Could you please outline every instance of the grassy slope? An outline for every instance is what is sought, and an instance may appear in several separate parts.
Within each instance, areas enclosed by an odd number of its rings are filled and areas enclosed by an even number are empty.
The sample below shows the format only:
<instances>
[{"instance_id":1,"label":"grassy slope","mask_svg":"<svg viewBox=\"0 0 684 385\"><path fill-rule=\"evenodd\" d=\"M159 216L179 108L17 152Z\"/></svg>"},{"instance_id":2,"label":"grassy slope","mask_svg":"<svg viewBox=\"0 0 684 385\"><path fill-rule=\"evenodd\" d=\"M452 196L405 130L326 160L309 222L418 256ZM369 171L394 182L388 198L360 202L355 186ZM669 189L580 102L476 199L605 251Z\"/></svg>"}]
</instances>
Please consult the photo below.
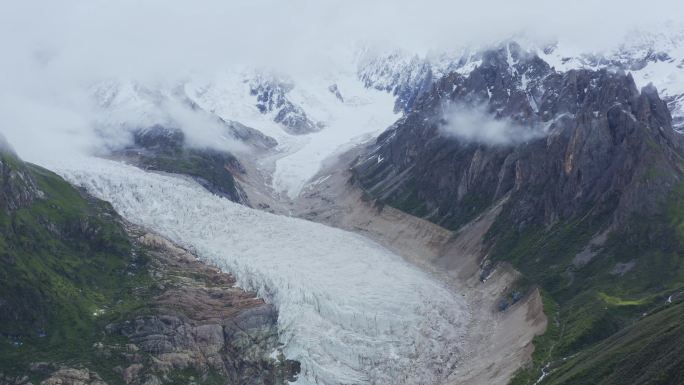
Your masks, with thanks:
<instances>
[{"instance_id":1,"label":"grassy slope","mask_svg":"<svg viewBox=\"0 0 684 385\"><path fill-rule=\"evenodd\" d=\"M0 211L0 298L3 302L0 317L0 373L9 374L23 372L30 362L43 361L86 364L93 368L112 367L114 363L93 353L93 344L103 339L102 330L106 324L124 314L129 314L144 305L144 296L134 294L144 290L151 283L145 267L146 259L145 254L134 248L116 219L116 215L107 203L87 198L56 175L48 171L2 155L12 167L31 174L45 197L35 201L29 206L13 212ZM105 380L110 372L102 369Z\"/></svg>"},{"instance_id":2,"label":"grassy slope","mask_svg":"<svg viewBox=\"0 0 684 385\"><path fill-rule=\"evenodd\" d=\"M235 181L232 175L226 168L226 164L231 157L209 151L180 150L172 154L160 153L153 156L141 156L140 161L143 166L153 170L163 171L171 173L182 174L201 179L202 183L210 190L216 193L224 194L235 201L239 195Z\"/></svg>"},{"instance_id":3,"label":"grassy slope","mask_svg":"<svg viewBox=\"0 0 684 385\"><path fill-rule=\"evenodd\" d=\"M550 362L552 373L541 384L674 384L671 379L684 377L684 365L673 365L681 361L670 354L673 345L664 342L660 330L667 330L667 340L681 340L684 336L684 328L673 323L674 314L682 314L684 305L663 305L670 295L684 291L684 185L673 190L667 202L658 215L633 217L623 229L610 235L604 246L596 251L596 256L586 265L578 267L572 264L572 259L601 225L600 217L594 223L574 222L561 224L547 231L537 229L515 239L505 239L494 250L494 257L513 262L525 275L542 286L545 294L545 312L553 320L547 333L535 340L534 366L518 373L512 384L533 384L539 377L541 367ZM613 270L617 264L634 264L633 268L622 275L616 274ZM645 371L625 370L634 364L635 357L641 360L638 366ZM652 369L659 374L643 377L645 372Z\"/></svg>"},{"instance_id":4,"label":"grassy slope","mask_svg":"<svg viewBox=\"0 0 684 385\"><path fill-rule=\"evenodd\" d=\"M595 384L610 385L633 384L645 385L666 384L684 384L684 321L684 302L680 301L668 306L662 306L633 324L594 346L569 359L553 369L546 384Z\"/></svg>"},{"instance_id":5,"label":"grassy slope","mask_svg":"<svg viewBox=\"0 0 684 385\"><path fill-rule=\"evenodd\" d=\"M529 227L519 233L517 225L500 219L512 217L507 213L503 212L488 234L488 239L494 246L490 255L494 260L511 262L525 276L518 285L538 285L542 288L545 312L551 321L545 334L535 338L534 365L519 372L511 384L534 384L539 379L542 367L549 363L558 366L568 356L583 357L582 365L575 367L572 377L557 378L562 371L555 372L541 383L574 384L600 383L628 361L632 355L613 354L609 360L599 359L594 350L598 344L616 333L623 333L636 322L640 322L643 313L651 313L660 308L669 295L684 290L684 184L672 191L666 203L657 214L631 218L626 226L611 234L603 246L593 250L596 254L589 263L577 267L572 261L600 230L610 224L617 202L617 197L601 206L599 213L596 207L586 207L584 215L578 215L572 220L558 223L553 228ZM668 345L653 345L650 354L638 356L650 366L671 371L663 375L664 381L652 384L671 384L666 376L682 376L684 365L676 366L667 364L672 357L667 354ZM404 195L385 203L417 216L424 216L430 211L409 183ZM467 205L473 210L470 214L452 221L444 221L439 224L455 229L479 213L487 206L475 197L466 197ZM605 382L611 384L641 384L637 376L632 379L621 377L620 382ZM613 271L618 264L629 265L634 264L633 268L621 275ZM668 325L659 325L663 320L658 317L647 323L653 331ZM636 345L620 347L614 351L627 352ZM645 178L655 178L658 171L652 171ZM625 340L620 338L614 343L621 346ZM634 339L644 338L645 334L633 335ZM370 197L377 191L367 191Z\"/></svg>"}]
</instances>

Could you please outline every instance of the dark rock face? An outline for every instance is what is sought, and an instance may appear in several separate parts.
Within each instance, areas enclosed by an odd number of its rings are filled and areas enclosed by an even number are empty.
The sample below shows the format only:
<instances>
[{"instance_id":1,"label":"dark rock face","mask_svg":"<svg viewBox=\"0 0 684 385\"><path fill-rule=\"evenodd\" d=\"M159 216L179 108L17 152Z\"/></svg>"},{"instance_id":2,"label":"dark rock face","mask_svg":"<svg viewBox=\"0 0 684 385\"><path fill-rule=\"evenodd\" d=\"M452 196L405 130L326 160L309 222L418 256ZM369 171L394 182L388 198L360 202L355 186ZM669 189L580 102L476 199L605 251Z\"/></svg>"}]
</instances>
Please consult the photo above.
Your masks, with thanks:
<instances>
[{"instance_id":1,"label":"dark rock face","mask_svg":"<svg viewBox=\"0 0 684 385\"><path fill-rule=\"evenodd\" d=\"M29 205L37 198L41 197L44 194L40 191L31 175L21 166L21 162L14 154L3 152L0 148L0 209L10 212Z\"/></svg>"},{"instance_id":2,"label":"dark rock face","mask_svg":"<svg viewBox=\"0 0 684 385\"><path fill-rule=\"evenodd\" d=\"M140 130L134 133L134 144L150 151L159 151L166 152L181 151L184 144L185 138L183 132L179 129L167 128L160 125L157 125L149 128Z\"/></svg>"},{"instance_id":3,"label":"dark rock face","mask_svg":"<svg viewBox=\"0 0 684 385\"><path fill-rule=\"evenodd\" d=\"M354 166L355 176L363 188L383 201L451 228L458 228L504 197L510 197L508 210L518 225L534 222L548 226L560 219L578 215L592 205L599 211L620 208L620 217L631 211L654 207L662 194L652 194L653 190L664 192L682 177L679 163L681 142L673 131L667 106L650 86L638 92L631 76L621 73L582 70L556 73L543 61L512 44L505 48L484 52L482 65L466 77L454 73L444 78L416 104L415 108L380 137L368 156ZM440 129L445 110L449 104L484 107L495 119L506 120L522 127L544 127L547 135L516 145L474 143L443 135ZM663 177L647 179L655 168Z\"/></svg>"},{"instance_id":4,"label":"dark rock face","mask_svg":"<svg viewBox=\"0 0 684 385\"><path fill-rule=\"evenodd\" d=\"M195 256L164 239L123 222L108 204L88 196L49 171L23 162L14 156L2 154L0 161L4 177L0 181L0 190L4 193L0 215L0 385L99 385L112 384L143 385L178 384L212 384L277 385L295 381L300 369L298 362L285 359L279 340L276 309L250 293L235 287L235 278L200 262ZM171 131L154 137L144 136L139 140L154 151L172 148L179 137Z\"/></svg>"},{"instance_id":5,"label":"dark rock face","mask_svg":"<svg viewBox=\"0 0 684 385\"><path fill-rule=\"evenodd\" d=\"M259 77L252 82L250 86L250 93L257 98L257 107L262 113L275 112L274 121L282 125L289 133L297 135L305 134L317 131L323 128L321 124L313 122L306 114L302 108L294 104L287 98L287 94L294 86L290 84L272 79L267 79Z\"/></svg>"},{"instance_id":6,"label":"dark rock face","mask_svg":"<svg viewBox=\"0 0 684 385\"><path fill-rule=\"evenodd\" d=\"M368 63L361 70L359 76L366 87L371 87L383 91L389 92L396 97L394 110L407 112L411 110L417 100L430 90L435 80L433 74L429 61L415 57L400 71L396 71L392 64L396 61L401 59L398 54L393 54L386 57L377 58Z\"/></svg>"},{"instance_id":7,"label":"dark rock face","mask_svg":"<svg viewBox=\"0 0 684 385\"><path fill-rule=\"evenodd\" d=\"M344 102L344 99L341 93L337 84L333 84L328 87L329 92L330 92L335 95L335 96L340 102Z\"/></svg>"},{"instance_id":8,"label":"dark rock face","mask_svg":"<svg viewBox=\"0 0 684 385\"><path fill-rule=\"evenodd\" d=\"M512 64L517 72L524 71L521 56L531 56L522 50L515 41L501 46L498 50L478 51L464 51L457 57L445 56L434 62L430 59L415 57L405 60L399 52L374 58L363 64L359 70L359 77L364 82L365 86L392 93L396 98L395 105L395 111L411 112L420 100L424 98L442 78L452 72L457 72L481 62L480 70L487 66L493 66L508 70ZM526 78L517 78L518 84L522 82L526 83L530 77L529 73ZM500 59L495 63L492 59L493 55Z\"/></svg>"},{"instance_id":9,"label":"dark rock face","mask_svg":"<svg viewBox=\"0 0 684 385\"><path fill-rule=\"evenodd\" d=\"M534 384L539 378L539 370L549 363L552 370L547 383L602 383L617 372L614 367L634 368L634 359L627 346L653 347L637 367L658 368L659 385L682 376L669 346L649 342L661 330L674 330L661 304L682 288L681 274L684 236L680 229L684 220L684 142L674 130L668 107L651 85L638 90L632 77L622 72L579 70L557 73L541 60L511 45L482 53L482 63L467 76L454 73L445 77L414 104L413 109L384 133L352 167L353 179L369 196L387 204L455 230L467 231L475 219L496 216L481 239L483 278L499 262L512 263L523 275L520 286L540 285L557 308L556 323L550 325L544 338L553 348L548 357L534 363L534 369L520 372L513 384ZM448 134L453 104L461 107L455 114L470 110L485 110L480 129L486 130L489 119L511 128L521 136L505 141L468 140L461 136ZM632 324L653 310L650 333L632 334L623 354L615 354L613 340L604 348L596 343L625 335ZM554 378L554 369L576 354L594 366L568 365L560 380ZM638 378L654 378L636 370L613 383L628 383ZM623 298L639 298L638 306L624 306ZM541 136L527 136L527 130L543 132ZM605 351L612 351L608 358L595 359Z\"/></svg>"},{"instance_id":10,"label":"dark rock face","mask_svg":"<svg viewBox=\"0 0 684 385\"><path fill-rule=\"evenodd\" d=\"M267 150L276 147L278 143L274 138L270 137L253 128L244 125L238 122L221 120L229 129L231 136L243 143L244 143L258 150Z\"/></svg>"},{"instance_id":11,"label":"dark rock face","mask_svg":"<svg viewBox=\"0 0 684 385\"><path fill-rule=\"evenodd\" d=\"M133 146L114 153L115 156L124 158L143 168L173 173L188 175L213 193L227 198L235 202L249 205L248 199L236 181L235 177L244 174L245 170L238 160L231 153L210 149L198 149L186 147L185 136L181 130L176 128L169 128L157 125L149 128L138 130L134 135L134 142ZM229 122L230 126L235 130L236 135L242 135L246 138L255 139L250 128L235 122ZM259 142L270 144L263 137Z\"/></svg>"}]
</instances>

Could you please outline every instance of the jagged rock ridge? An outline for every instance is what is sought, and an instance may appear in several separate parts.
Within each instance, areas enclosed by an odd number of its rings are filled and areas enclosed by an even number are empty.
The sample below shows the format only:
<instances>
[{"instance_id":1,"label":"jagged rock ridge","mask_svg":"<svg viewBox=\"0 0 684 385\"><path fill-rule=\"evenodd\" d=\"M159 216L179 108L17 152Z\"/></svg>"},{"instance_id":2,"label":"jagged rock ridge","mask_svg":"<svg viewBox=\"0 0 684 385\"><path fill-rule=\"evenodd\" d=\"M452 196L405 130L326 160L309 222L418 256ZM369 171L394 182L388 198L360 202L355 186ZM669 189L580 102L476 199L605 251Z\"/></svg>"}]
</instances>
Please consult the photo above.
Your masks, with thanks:
<instances>
[{"instance_id":1,"label":"jagged rock ridge","mask_svg":"<svg viewBox=\"0 0 684 385\"><path fill-rule=\"evenodd\" d=\"M388 130L353 164L353 181L382 204L388 204L457 231L491 213L499 213L483 239L483 278L495 262L509 261L526 276L518 285L539 285L550 295L544 310L557 319L538 343L534 370L524 371L514 380L515 384L535 384L539 376L537 369L547 364L559 371L547 376L544 383L568 383L568 378L623 383L624 377L610 375L605 362L629 368L629 355L606 354L596 361L591 346L624 329L641 317L654 314L645 324L657 328L670 320L657 314L675 298L680 298L684 282L680 274L684 241L679 230L684 212L681 196L684 179L684 149L681 136L673 129L669 108L652 85L638 89L632 76L621 71L579 69L558 72L536 55L510 45L482 53L482 63L467 74L453 73L441 79L415 103L413 109ZM482 130L490 119L518 131L520 138L506 142L489 143L447 134L452 105L462 106L460 112L483 109ZM669 353L654 344L650 363L634 370L632 379L660 367L664 374L648 383L663 384L684 374L673 365ZM580 358L567 365L561 358L576 355ZM527 136L526 130L539 130L543 135ZM616 350L631 351L629 346L617 344ZM613 337L618 341L633 340L634 333L628 338Z\"/></svg>"},{"instance_id":2,"label":"jagged rock ridge","mask_svg":"<svg viewBox=\"0 0 684 385\"><path fill-rule=\"evenodd\" d=\"M276 310L255 296L236 288L233 277L201 263L195 256L160 237L123 222L107 203L97 200L74 188L51 172L23 162L13 154L1 153L0 158L2 199L0 209L0 349L0 385L112 384L145 385L193 383L280 384L295 380L299 369L297 362L287 360L278 352L280 348Z\"/></svg>"}]
</instances>

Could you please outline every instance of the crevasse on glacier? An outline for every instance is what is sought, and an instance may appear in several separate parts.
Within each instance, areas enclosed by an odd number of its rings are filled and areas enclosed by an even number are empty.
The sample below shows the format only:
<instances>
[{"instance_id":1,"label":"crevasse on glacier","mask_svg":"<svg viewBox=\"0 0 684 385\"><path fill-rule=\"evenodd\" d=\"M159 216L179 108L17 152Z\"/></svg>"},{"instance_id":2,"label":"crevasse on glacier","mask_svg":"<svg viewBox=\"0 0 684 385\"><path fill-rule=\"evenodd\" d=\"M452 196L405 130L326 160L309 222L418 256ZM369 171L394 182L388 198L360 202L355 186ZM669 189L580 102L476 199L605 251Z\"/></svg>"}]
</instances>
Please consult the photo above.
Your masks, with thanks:
<instances>
[{"instance_id":1,"label":"crevasse on glacier","mask_svg":"<svg viewBox=\"0 0 684 385\"><path fill-rule=\"evenodd\" d=\"M234 274L240 287L253 291L279 308L279 327L285 355L302 363L302 372L297 384L440 384L457 365L461 354L460 345L469 316L465 302L435 279L378 245L358 235L303 220L270 214L248 208L210 194L192 181L145 171L116 162L98 159L88 159L59 166L57 171L74 184L83 186L92 194L111 203L122 216L197 252L206 261Z\"/></svg>"}]
</instances>

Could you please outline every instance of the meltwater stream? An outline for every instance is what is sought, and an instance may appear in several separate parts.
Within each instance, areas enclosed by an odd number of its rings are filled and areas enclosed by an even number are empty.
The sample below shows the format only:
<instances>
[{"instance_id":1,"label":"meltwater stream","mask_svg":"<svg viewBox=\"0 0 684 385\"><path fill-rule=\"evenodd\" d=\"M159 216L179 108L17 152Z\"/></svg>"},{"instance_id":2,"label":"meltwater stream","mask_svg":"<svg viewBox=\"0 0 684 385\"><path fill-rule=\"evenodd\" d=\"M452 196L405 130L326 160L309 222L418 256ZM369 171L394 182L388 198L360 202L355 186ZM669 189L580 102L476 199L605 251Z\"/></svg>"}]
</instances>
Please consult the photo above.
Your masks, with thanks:
<instances>
[{"instance_id":1,"label":"meltwater stream","mask_svg":"<svg viewBox=\"0 0 684 385\"><path fill-rule=\"evenodd\" d=\"M192 181L172 176L146 172L114 161L89 159L57 166L57 171L74 184L85 187L92 194L111 203L122 216L193 250L206 261L234 274L240 287L253 291L279 308L278 324L286 357L302 362L302 372L296 384L440 384L459 362L462 340L469 315L465 302L435 279L378 245L358 235L303 220L275 215L248 208L211 194Z\"/></svg>"}]
</instances>

